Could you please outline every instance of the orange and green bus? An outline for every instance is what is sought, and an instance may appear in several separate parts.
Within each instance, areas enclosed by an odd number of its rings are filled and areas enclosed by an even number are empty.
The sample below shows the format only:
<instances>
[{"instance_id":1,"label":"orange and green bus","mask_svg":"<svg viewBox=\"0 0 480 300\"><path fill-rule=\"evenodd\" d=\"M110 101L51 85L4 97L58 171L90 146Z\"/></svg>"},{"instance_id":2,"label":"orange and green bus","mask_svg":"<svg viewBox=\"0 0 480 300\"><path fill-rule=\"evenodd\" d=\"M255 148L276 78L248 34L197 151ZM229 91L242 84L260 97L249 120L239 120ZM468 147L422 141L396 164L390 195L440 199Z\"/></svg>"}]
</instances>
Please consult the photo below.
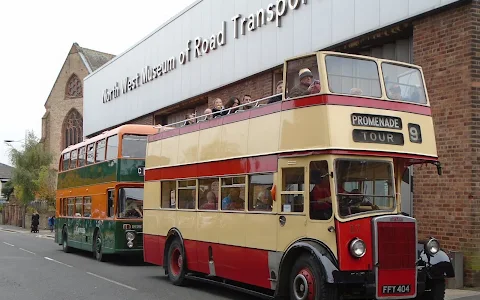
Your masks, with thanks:
<instances>
[{"instance_id":1,"label":"orange and green bus","mask_svg":"<svg viewBox=\"0 0 480 300\"><path fill-rule=\"evenodd\" d=\"M77 144L70 146L62 151L59 163L56 198L56 209L55 242L62 245L64 251L69 252L71 247L94 252L96 260L103 261L107 254L141 254L143 249L142 229L144 172L147 136L157 131L153 126L141 125L123 125Z\"/></svg>"},{"instance_id":2,"label":"orange and green bus","mask_svg":"<svg viewBox=\"0 0 480 300\"><path fill-rule=\"evenodd\" d=\"M441 175L441 165L438 158L430 105L421 67L395 61L331 52L319 52L286 60L283 69L283 89L281 94L231 109L212 118L197 117L187 126L169 125L148 138L146 161L143 230L145 261L162 266L173 284L182 285L190 279L225 285L251 293L286 299L429 299L444 300L445 278L454 276L452 263L435 238L419 241L416 218L402 213L401 186L404 173L414 164L426 164Z\"/></svg>"}]
</instances>

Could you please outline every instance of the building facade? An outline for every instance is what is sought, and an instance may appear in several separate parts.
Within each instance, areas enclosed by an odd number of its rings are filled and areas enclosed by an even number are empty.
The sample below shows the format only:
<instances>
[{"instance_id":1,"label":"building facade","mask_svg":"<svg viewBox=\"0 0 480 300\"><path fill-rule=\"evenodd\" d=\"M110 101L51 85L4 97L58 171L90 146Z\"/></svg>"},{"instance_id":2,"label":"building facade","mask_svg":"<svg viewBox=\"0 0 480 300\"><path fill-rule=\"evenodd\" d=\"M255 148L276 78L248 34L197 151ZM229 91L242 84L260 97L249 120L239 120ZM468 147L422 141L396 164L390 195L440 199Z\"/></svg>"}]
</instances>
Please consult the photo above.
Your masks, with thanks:
<instances>
[{"instance_id":1,"label":"building facade","mask_svg":"<svg viewBox=\"0 0 480 300\"><path fill-rule=\"evenodd\" d=\"M220 5L212 0L205 0L196 2L131 48L108 63L85 79L84 121L85 135L89 136L123 123L154 124L166 124L181 120L190 112L202 113L218 97L225 101L232 96L242 97L245 93L256 99L272 95L276 84L281 78L282 60L316 50L332 50L391 59L417 64L423 67L435 124L438 153L443 165L443 176L438 176L432 166L416 166L410 169L408 181L402 188L402 209L418 219L420 239L432 235L440 239L445 250L464 252L464 283L468 286L480 286L480 174L476 174L480 166L480 129L479 104L480 78L480 53L477 46L480 41L480 0L439 0L405 1L401 0L327 1L278 1L270 14L270 1L256 1L236 0Z\"/></svg>"},{"instance_id":2,"label":"building facade","mask_svg":"<svg viewBox=\"0 0 480 300\"><path fill-rule=\"evenodd\" d=\"M48 97L45 106L46 111L42 119L42 132L41 141L46 151L50 152L53 156L52 168L58 169L58 158L62 150L68 146L83 141L83 80L86 76L94 71L114 57L113 55L96 51L81 47L75 42L71 48Z\"/></svg>"},{"instance_id":3,"label":"building facade","mask_svg":"<svg viewBox=\"0 0 480 300\"><path fill-rule=\"evenodd\" d=\"M0 203L2 203L7 200L5 195L2 194L1 191L3 187L4 184L11 180L12 176L13 167L0 163Z\"/></svg>"}]
</instances>

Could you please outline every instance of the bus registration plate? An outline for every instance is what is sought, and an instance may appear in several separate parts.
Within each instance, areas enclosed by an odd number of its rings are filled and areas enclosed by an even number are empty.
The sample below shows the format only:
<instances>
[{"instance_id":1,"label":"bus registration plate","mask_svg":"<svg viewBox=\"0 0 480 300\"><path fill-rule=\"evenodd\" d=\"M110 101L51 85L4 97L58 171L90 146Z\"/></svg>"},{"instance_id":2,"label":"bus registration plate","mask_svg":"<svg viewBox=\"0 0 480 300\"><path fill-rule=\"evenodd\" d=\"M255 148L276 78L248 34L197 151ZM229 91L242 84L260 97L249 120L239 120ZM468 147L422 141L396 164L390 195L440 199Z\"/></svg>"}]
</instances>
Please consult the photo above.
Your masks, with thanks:
<instances>
[{"instance_id":1,"label":"bus registration plate","mask_svg":"<svg viewBox=\"0 0 480 300\"><path fill-rule=\"evenodd\" d=\"M383 294L403 294L410 293L410 285L384 285L383 287L382 285L382 290Z\"/></svg>"}]
</instances>

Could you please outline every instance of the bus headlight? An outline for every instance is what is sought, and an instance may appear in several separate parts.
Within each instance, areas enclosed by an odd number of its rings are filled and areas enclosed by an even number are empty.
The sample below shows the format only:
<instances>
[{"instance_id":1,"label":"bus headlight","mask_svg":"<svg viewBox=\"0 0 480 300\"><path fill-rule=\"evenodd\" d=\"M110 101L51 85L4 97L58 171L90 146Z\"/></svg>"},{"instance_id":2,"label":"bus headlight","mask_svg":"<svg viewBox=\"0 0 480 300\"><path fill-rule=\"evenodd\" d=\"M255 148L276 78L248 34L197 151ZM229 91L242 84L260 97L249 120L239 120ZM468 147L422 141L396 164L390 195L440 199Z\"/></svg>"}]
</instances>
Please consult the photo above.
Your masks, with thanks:
<instances>
[{"instance_id":1,"label":"bus headlight","mask_svg":"<svg viewBox=\"0 0 480 300\"><path fill-rule=\"evenodd\" d=\"M366 246L363 240L359 239L360 238L355 238L355 239L351 241L349 246L351 255L357 258L360 258L364 256L366 252Z\"/></svg>"},{"instance_id":2,"label":"bus headlight","mask_svg":"<svg viewBox=\"0 0 480 300\"><path fill-rule=\"evenodd\" d=\"M133 232L128 232L127 231L126 236L127 241L133 241L135 238L135 233Z\"/></svg>"},{"instance_id":3,"label":"bus headlight","mask_svg":"<svg viewBox=\"0 0 480 300\"><path fill-rule=\"evenodd\" d=\"M426 243L425 248L426 250L429 254L434 255L440 250L440 245L438 241L434 238L432 238Z\"/></svg>"},{"instance_id":4,"label":"bus headlight","mask_svg":"<svg viewBox=\"0 0 480 300\"><path fill-rule=\"evenodd\" d=\"M128 247L131 248L132 248L134 244L133 243L132 241L128 241L127 244Z\"/></svg>"}]
</instances>

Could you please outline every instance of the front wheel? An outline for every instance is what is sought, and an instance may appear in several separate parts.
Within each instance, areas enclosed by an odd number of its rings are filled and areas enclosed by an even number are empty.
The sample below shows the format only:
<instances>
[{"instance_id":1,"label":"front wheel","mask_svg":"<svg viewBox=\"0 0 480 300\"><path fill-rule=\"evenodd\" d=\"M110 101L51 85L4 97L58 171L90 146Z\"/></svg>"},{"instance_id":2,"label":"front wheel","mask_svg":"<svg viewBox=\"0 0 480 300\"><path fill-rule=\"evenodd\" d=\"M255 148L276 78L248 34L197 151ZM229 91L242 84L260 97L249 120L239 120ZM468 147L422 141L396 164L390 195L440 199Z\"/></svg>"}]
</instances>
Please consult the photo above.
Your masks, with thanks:
<instances>
[{"instance_id":1,"label":"front wheel","mask_svg":"<svg viewBox=\"0 0 480 300\"><path fill-rule=\"evenodd\" d=\"M336 291L335 287L329 285L326 281L325 276L322 271L323 268L316 258L311 255L305 254L298 258L292 268L289 280L290 292L290 299L301 300L336 300Z\"/></svg>"},{"instance_id":2,"label":"front wheel","mask_svg":"<svg viewBox=\"0 0 480 300\"><path fill-rule=\"evenodd\" d=\"M96 260L101 262L105 261L105 257L103 253L103 242L101 233L98 231L95 236L94 240L94 244L93 248L94 252L94 256L96 259Z\"/></svg>"},{"instance_id":3,"label":"front wheel","mask_svg":"<svg viewBox=\"0 0 480 300\"><path fill-rule=\"evenodd\" d=\"M185 277L186 273L186 263L184 255L183 246L179 239L175 239L170 245L167 258L168 258L167 265L168 276L170 280L173 284L178 286L185 285L186 281Z\"/></svg>"},{"instance_id":4,"label":"front wheel","mask_svg":"<svg viewBox=\"0 0 480 300\"><path fill-rule=\"evenodd\" d=\"M70 247L68 245L68 236L66 228L65 227L62 231L62 249L65 253L69 253L70 251Z\"/></svg>"},{"instance_id":5,"label":"front wheel","mask_svg":"<svg viewBox=\"0 0 480 300\"><path fill-rule=\"evenodd\" d=\"M431 282L427 282L427 288L428 290L418 297L417 298L417 299L422 300L444 300L445 298L445 290L446 288L445 279L436 279L434 280L429 281Z\"/></svg>"}]
</instances>

